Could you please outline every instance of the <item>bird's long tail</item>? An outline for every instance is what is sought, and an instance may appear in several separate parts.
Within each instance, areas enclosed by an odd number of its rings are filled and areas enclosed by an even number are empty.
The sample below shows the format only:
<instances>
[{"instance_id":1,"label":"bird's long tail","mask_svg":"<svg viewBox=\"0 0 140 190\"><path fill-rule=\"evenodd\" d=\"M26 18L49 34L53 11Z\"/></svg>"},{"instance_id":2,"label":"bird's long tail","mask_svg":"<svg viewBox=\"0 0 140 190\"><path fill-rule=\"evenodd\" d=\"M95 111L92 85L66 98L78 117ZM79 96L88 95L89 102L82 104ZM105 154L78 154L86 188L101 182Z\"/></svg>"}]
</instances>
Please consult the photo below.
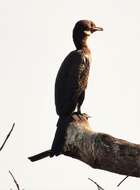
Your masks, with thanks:
<instances>
[{"instance_id":1,"label":"bird's long tail","mask_svg":"<svg viewBox=\"0 0 140 190\"><path fill-rule=\"evenodd\" d=\"M69 116L67 117L59 117L57 124L57 127L54 139L52 145L50 158L51 157L55 156L53 155L58 156L60 153L61 155L62 150L65 140L66 132L68 124L70 121L71 117Z\"/></svg>"},{"instance_id":2,"label":"bird's long tail","mask_svg":"<svg viewBox=\"0 0 140 190\"><path fill-rule=\"evenodd\" d=\"M34 155L30 157L28 157L29 160L33 162L36 161L37 161L46 157L50 156L51 152L51 150L47 150L47 151L42 152L38 154Z\"/></svg>"},{"instance_id":3,"label":"bird's long tail","mask_svg":"<svg viewBox=\"0 0 140 190\"><path fill-rule=\"evenodd\" d=\"M70 123L71 116L67 117L59 117L57 124L57 127L54 139L53 141L51 150L48 150L32 156L28 158L29 160L33 162L44 158L50 156L48 157L53 157L54 155L57 156L60 154L61 154L65 140L66 131L69 121Z\"/></svg>"}]
</instances>

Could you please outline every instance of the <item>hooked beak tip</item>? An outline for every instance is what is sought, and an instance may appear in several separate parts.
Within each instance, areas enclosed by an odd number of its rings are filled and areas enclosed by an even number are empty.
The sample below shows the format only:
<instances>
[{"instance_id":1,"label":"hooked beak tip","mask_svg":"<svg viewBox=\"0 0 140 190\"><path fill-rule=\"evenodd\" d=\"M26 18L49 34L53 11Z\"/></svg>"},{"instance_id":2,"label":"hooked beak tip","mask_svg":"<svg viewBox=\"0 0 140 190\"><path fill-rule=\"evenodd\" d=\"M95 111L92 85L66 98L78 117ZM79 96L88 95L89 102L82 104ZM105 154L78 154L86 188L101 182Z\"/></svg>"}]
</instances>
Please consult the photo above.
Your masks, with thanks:
<instances>
[{"instance_id":1,"label":"hooked beak tip","mask_svg":"<svg viewBox=\"0 0 140 190\"><path fill-rule=\"evenodd\" d=\"M94 27L92 31L92 32L99 31L103 31L103 28L101 27Z\"/></svg>"}]
</instances>

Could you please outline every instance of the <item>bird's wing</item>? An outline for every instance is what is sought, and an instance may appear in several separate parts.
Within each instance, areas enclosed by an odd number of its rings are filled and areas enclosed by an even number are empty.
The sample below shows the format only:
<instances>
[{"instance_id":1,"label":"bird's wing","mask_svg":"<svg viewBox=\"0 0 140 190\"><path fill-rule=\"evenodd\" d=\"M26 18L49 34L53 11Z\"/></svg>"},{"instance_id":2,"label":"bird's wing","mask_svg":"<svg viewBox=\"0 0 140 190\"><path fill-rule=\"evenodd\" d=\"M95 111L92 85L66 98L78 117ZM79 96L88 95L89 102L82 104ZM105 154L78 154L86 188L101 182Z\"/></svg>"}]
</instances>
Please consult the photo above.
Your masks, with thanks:
<instances>
[{"instance_id":1,"label":"bird's wing","mask_svg":"<svg viewBox=\"0 0 140 190\"><path fill-rule=\"evenodd\" d=\"M81 75L84 69L84 57L82 52L80 51L73 51L68 55L62 64L60 68L56 79L55 88L55 101L57 113L60 115L60 111L63 114L73 112L76 106L77 102L82 90L83 90L81 85L80 82Z\"/></svg>"},{"instance_id":2,"label":"bird's wing","mask_svg":"<svg viewBox=\"0 0 140 190\"><path fill-rule=\"evenodd\" d=\"M69 66L70 64L69 68L68 81L69 87L68 85L69 91L71 95L70 97L68 96L71 100L77 100L77 99L81 93L82 88L80 83L81 79L82 71L83 73L84 63L84 58L82 53L80 52L75 51L71 56L69 62Z\"/></svg>"}]
</instances>

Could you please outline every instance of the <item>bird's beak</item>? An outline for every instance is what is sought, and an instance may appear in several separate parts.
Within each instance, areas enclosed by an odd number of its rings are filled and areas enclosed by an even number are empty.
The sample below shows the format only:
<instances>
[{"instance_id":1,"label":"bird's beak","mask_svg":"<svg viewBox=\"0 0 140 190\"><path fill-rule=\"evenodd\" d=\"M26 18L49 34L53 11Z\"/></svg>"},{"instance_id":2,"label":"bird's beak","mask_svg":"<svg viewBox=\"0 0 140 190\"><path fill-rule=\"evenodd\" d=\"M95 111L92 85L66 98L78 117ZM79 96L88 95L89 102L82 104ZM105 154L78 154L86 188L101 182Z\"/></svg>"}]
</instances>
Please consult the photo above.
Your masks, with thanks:
<instances>
[{"instance_id":1,"label":"bird's beak","mask_svg":"<svg viewBox=\"0 0 140 190\"><path fill-rule=\"evenodd\" d=\"M95 27L91 29L91 31L92 33L96 31L103 31L103 28L99 27Z\"/></svg>"},{"instance_id":2,"label":"bird's beak","mask_svg":"<svg viewBox=\"0 0 140 190\"><path fill-rule=\"evenodd\" d=\"M91 34L92 33L96 31L103 31L103 28L99 27L93 27L95 28L91 28L90 30L85 30L84 33L85 35L90 36Z\"/></svg>"}]
</instances>

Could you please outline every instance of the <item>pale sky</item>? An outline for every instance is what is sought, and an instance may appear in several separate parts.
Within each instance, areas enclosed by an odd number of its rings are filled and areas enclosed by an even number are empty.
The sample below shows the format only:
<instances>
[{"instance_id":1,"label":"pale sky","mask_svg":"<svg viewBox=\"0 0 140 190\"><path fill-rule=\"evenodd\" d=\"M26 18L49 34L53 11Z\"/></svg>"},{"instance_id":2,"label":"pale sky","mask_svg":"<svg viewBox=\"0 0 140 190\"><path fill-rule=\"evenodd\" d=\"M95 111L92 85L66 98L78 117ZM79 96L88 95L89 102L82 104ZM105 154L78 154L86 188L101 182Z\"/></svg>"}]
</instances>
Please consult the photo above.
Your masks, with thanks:
<instances>
[{"instance_id":1,"label":"pale sky","mask_svg":"<svg viewBox=\"0 0 140 190\"><path fill-rule=\"evenodd\" d=\"M34 163L30 162L27 157L50 148L56 128L56 123L58 118L55 112L54 99L54 84L56 75L61 63L67 54L74 49L72 38L72 30L76 22L81 19L89 19L94 21L96 25L104 28L104 32L99 32L93 35L90 39L90 45L93 56L93 62L91 66L88 88L86 92L86 98L82 110L92 116L90 120L90 124L93 130L107 133L119 138L122 138L135 143L140 143L140 84L140 21L139 0L105 0L76 0L67 1L61 0L57 1L35 0L0 0L0 86L1 90L0 97L0 145L15 121L15 128L9 140L1 153L0 160L0 190L16 189L14 182L8 172L8 169L12 171L20 186L26 190L73 190L78 189L83 190L87 189L90 190L97 189L95 185L87 179L89 177L96 181L106 190L110 190L117 189L116 186L124 176L100 170L96 170L81 162L65 156L60 156L52 159L48 158L42 160ZM139 179L129 177L118 189L133 189L138 190L140 186Z\"/></svg>"}]
</instances>

